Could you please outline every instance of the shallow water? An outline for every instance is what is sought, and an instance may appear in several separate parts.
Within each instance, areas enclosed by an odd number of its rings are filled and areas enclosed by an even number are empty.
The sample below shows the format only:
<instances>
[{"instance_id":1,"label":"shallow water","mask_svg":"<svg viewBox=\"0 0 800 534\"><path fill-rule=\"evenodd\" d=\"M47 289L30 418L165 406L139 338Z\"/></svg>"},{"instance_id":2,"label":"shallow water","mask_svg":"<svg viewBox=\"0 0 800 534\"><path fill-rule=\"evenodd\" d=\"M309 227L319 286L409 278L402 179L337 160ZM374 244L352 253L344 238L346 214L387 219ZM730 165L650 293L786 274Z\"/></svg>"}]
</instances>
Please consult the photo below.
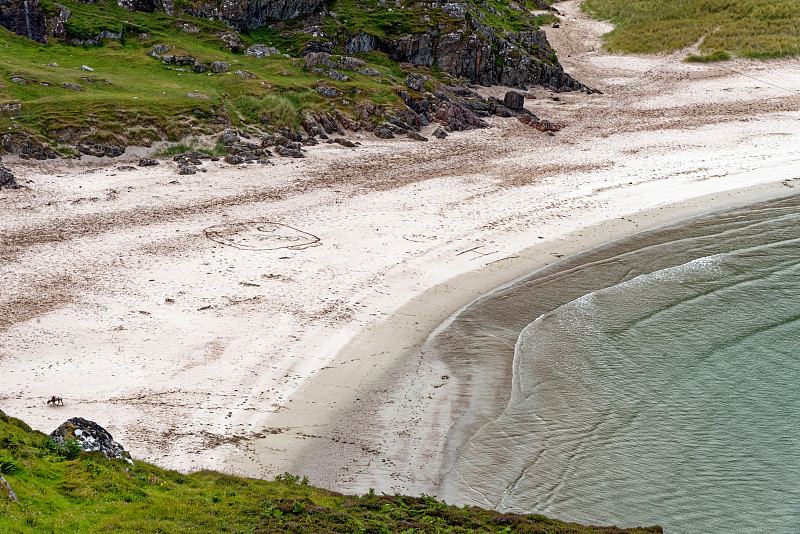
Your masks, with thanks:
<instances>
[{"instance_id":1,"label":"shallow water","mask_svg":"<svg viewBox=\"0 0 800 534\"><path fill-rule=\"evenodd\" d=\"M660 524L669 532L799 532L800 526L800 196L681 223L617 242L571 259L476 302L429 343L484 400L469 407L450 436L450 469L441 492L449 501L495 507L502 511L544 513L564 520L625 526Z\"/></svg>"}]
</instances>

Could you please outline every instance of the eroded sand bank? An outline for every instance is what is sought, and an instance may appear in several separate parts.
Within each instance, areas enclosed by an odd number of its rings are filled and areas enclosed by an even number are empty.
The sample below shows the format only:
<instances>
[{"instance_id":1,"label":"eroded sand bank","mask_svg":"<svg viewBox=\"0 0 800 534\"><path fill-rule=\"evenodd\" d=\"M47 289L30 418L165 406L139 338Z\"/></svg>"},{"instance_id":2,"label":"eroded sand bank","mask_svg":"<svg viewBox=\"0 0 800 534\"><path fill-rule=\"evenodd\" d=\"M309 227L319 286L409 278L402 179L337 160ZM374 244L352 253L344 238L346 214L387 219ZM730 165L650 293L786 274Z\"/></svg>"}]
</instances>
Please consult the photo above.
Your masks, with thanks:
<instances>
[{"instance_id":1,"label":"eroded sand bank","mask_svg":"<svg viewBox=\"0 0 800 534\"><path fill-rule=\"evenodd\" d=\"M600 50L601 23L586 21L573 1L560 5L565 23L547 32L568 71L604 94L552 94L541 89L526 105L536 114L566 127L552 138L509 119L492 119L492 129L456 133L443 140L384 142L365 134L356 150L328 144L310 148L308 160L239 168L210 163L208 173L180 177L172 163L125 173L96 161L78 164L9 162L26 190L0 192L0 263L4 275L0 300L0 408L48 433L68 417L81 416L101 423L137 457L183 471L210 468L265 478L284 471L309 475L311 482L346 491L436 491L444 465L446 437L454 416L476 407L467 385L449 381L445 364L408 357L436 326L475 297L562 256L670 220L737 203L790 193L800 184L800 102L800 62L728 62L721 66L682 63L682 55L635 57L610 56ZM66 407L48 409L43 402L51 393L65 397Z\"/></svg>"}]
</instances>

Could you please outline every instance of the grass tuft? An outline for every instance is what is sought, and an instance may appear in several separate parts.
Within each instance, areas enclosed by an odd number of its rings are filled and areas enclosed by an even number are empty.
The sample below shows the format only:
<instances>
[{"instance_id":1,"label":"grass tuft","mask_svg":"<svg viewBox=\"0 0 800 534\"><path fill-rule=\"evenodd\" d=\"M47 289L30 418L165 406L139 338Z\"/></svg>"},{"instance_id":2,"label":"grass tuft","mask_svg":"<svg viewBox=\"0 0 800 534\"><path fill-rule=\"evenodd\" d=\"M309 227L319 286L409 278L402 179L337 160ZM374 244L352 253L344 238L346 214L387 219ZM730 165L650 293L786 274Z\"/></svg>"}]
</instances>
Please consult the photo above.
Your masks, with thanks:
<instances>
[{"instance_id":1,"label":"grass tuft","mask_svg":"<svg viewBox=\"0 0 800 534\"><path fill-rule=\"evenodd\" d=\"M800 34L797 23L800 18L800 2L792 0L684 0L673 2L658 0L586 0L581 6L584 11L596 18L610 21L618 27L604 37L609 51L635 53L654 53L676 51L699 43L700 50L709 54L695 57L711 61L721 61L734 56L756 59L775 57L790 57L800 55Z\"/></svg>"}]
</instances>

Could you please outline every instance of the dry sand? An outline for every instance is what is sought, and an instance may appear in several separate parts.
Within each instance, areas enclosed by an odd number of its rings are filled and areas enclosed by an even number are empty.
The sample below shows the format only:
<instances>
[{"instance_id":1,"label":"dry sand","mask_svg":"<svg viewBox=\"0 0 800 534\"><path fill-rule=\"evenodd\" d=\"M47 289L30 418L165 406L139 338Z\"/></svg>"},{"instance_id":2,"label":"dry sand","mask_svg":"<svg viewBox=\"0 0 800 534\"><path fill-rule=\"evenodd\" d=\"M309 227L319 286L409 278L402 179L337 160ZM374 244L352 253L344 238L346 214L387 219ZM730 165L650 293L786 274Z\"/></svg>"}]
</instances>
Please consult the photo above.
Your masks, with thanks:
<instances>
[{"instance_id":1,"label":"dry sand","mask_svg":"<svg viewBox=\"0 0 800 534\"><path fill-rule=\"evenodd\" d=\"M74 164L7 161L28 190L0 191L0 262L4 281L0 293L0 408L47 433L73 415L103 424L136 457L185 471L209 468L264 478L285 471L309 476L312 482L345 491L439 491L448 429L469 404L469 393L448 380L445 364L410 356L434 328L479 295L564 255L671 220L738 203L800 191L800 61L685 64L680 54L647 57L610 55L601 51L599 36L609 26L583 18L574 0L559 5L565 22L547 33L567 70L603 94L553 94L540 88L526 106L536 114L566 127L552 138L510 119L492 119L492 129L451 134L446 140L381 142L368 134L351 136L364 144L355 150L328 144L310 148L307 161L277 159L273 165L233 167L213 162L206 173L180 177L173 163L126 172L98 160ZM46 408L44 399L53 394L64 396L65 408Z\"/></svg>"}]
</instances>

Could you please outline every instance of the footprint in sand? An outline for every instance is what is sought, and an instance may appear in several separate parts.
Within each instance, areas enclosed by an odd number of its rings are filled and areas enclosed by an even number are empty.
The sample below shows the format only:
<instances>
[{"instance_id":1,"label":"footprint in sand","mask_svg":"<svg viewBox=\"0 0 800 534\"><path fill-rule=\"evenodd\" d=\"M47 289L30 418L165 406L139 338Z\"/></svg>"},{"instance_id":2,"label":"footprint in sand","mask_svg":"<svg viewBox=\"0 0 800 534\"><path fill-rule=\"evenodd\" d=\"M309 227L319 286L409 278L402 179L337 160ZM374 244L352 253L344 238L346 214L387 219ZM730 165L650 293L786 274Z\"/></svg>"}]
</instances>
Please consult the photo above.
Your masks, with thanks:
<instances>
[{"instance_id":1,"label":"footprint in sand","mask_svg":"<svg viewBox=\"0 0 800 534\"><path fill-rule=\"evenodd\" d=\"M301 231L286 225L265 220L253 220L243 222L227 223L208 227L204 231L207 238L221 244L244 250L273 250L286 248L294 250L301 250L321 244L319 238L309 233Z\"/></svg>"}]
</instances>

